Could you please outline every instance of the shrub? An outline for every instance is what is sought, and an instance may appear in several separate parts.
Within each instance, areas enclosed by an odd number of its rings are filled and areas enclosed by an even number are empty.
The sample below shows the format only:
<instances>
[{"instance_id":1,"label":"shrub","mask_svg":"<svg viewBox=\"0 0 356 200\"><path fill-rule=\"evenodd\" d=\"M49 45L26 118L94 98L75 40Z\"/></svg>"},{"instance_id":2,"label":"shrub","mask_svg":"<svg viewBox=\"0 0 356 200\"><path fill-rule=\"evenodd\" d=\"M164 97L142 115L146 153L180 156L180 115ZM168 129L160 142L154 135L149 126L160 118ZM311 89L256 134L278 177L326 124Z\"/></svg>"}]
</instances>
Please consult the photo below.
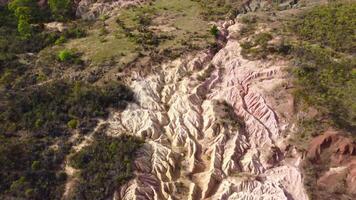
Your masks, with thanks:
<instances>
[{"instance_id":1,"label":"shrub","mask_svg":"<svg viewBox=\"0 0 356 200\"><path fill-rule=\"evenodd\" d=\"M74 119L73 119L71 120L67 123L67 126L72 129L74 129L78 127L78 122L79 124L78 120Z\"/></svg>"},{"instance_id":2,"label":"shrub","mask_svg":"<svg viewBox=\"0 0 356 200\"><path fill-rule=\"evenodd\" d=\"M22 18L26 18L27 22L28 21L35 19L38 12L39 11L36 0L12 0L8 5L9 10L10 10L15 14L18 19Z\"/></svg>"},{"instance_id":3,"label":"shrub","mask_svg":"<svg viewBox=\"0 0 356 200\"><path fill-rule=\"evenodd\" d=\"M253 36L252 40L251 41L247 41L240 44L242 49L241 54L245 57L251 59L255 59L266 58L269 53L272 53L268 47L268 43L273 37L272 35L266 32L262 32L264 33L259 33Z\"/></svg>"},{"instance_id":4,"label":"shrub","mask_svg":"<svg viewBox=\"0 0 356 200\"><path fill-rule=\"evenodd\" d=\"M356 98L356 77L355 70L356 62L355 58L344 55L355 50L354 42L355 44L354 30L356 30L356 24L354 19L356 18L356 3L333 3L327 5L317 6L306 12L292 25L293 30L299 37L307 42L302 43L294 47L293 52L295 59L295 64L297 67L294 71L297 88L295 94L296 99L315 107L326 117L332 120L334 126L354 132L356 125L356 106L354 102Z\"/></svg>"},{"instance_id":5,"label":"shrub","mask_svg":"<svg viewBox=\"0 0 356 200\"><path fill-rule=\"evenodd\" d=\"M67 40L65 36L61 36L55 41L55 45L59 45L65 43Z\"/></svg>"},{"instance_id":6,"label":"shrub","mask_svg":"<svg viewBox=\"0 0 356 200\"><path fill-rule=\"evenodd\" d=\"M64 36L64 37L69 38L81 38L86 36L86 31L84 29L75 27L76 28L70 28L65 31Z\"/></svg>"},{"instance_id":7,"label":"shrub","mask_svg":"<svg viewBox=\"0 0 356 200\"><path fill-rule=\"evenodd\" d=\"M61 189L65 180L60 179L55 176L56 173L60 173L60 166L64 158L67 153L58 141L54 141L49 138L43 138L25 137L21 138L17 137L6 137L0 134L0 163L1 167L0 174L0 199L6 199L10 196L14 199L60 199L62 194ZM50 146L57 143L59 147L57 151L50 150Z\"/></svg>"},{"instance_id":8,"label":"shrub","mask_svg":"<svg viewBox=\"0 0 356 200\"><path fill-rule=\"evenodd\" d=\"M267 47L267 43L273 38L272 35L266 32L261 32L263 33L260 33L254 36L254 41L255 45L259 45L260 47L265 48Z\"/></svg>"},{"instance_id":9,"label":"shrub","mask_svg":"<svg viewBox=\"0 0 356 200\"><path fill-rule=\"evenodd\" d=\"M210 29L210 34L214 36L214 37L218 37L219 33L219 30L217 26L216 25L212 25L214 26Z\"/></svg>"},{"instance_id":10,"label":"shrub","mask_svg":"<svg viewBox=\"0 0 356 200\"><path fill-rule=\"evenodd\" d=\"M245 15L240 18L240 22L242 22L244 24L253 24L257 23L257 17L253 15L247 14L249 15Z\"/></svg>"},{"instance_id":11,"label":"shrub","mask_svg":"<svg viewBox=\"0 0 356 200\"><path fill-rule=\"evenodd\" d=\"M40 161L33 161L31 167L32 170L36 171L40 169L41 165L40 166Z\"/></svg>"},{"instance_id":12,"label":"shrub","mask_svg":"<svg viewBox=\"0 0 356 200\"><path fill-rule=\"evenodd\" d=\"M63 62L67 62L73 59L74 57L74 55L71 51L67 50L63 50L59 52L57 58L58 56L59 61Z\"/></svg>"},{"instance_id":13,"label":"shrub","mask_svg":"<svg viewBox=\"0 0 356 200\"><path fill-rule=\"evenodd\" d=\"M20 18L18 22L18 32L20 33L21 37L21 38L26 40L30 38L32 34L32 28L30 24L27 19Z\"/></svg>"}]
</instances>

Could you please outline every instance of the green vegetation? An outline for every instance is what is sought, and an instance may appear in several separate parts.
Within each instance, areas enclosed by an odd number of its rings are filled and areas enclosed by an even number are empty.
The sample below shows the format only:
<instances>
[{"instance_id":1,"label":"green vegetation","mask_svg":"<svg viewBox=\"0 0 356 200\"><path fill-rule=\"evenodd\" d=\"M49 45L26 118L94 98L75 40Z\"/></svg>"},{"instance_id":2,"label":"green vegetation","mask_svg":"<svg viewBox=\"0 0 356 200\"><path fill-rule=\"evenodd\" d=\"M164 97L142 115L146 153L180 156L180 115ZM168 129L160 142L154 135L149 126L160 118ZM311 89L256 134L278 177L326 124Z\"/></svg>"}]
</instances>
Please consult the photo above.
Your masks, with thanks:
<instances>
[{"instance_id":1,"label":"green vegetation","mask_svg":"<svg viewBox=\"0 0 356 200\"><path fill-rule=\"evenodd\" d=\"M67 124L68 127L72 129L74 129L78 127L79 121L75 119L71 119L73 120L70 120Z\"/></svg>"},{"instance_id":2,"label":"green vegetation","mask_svg":"<svg viewBox=\"0 0 356 200\"><path fill-rule=\"evenodd\" d=\"M356 126L356 106L354 102L356 95L356 75L355 71L356 61L354 58L346 58L332 51L313 45L303 45L296 48L294 51L298 67L295 71L296 81L298 87L296 91L296 97L310 105L316 106L319 111L331 117L335 125L340 128L351 130L355 130Z\"/></svg>"},{"instance_id":3,"label":"green vegetation","mask_svg":"<svg viewBox=\"0 0 356 200\"><path fill-rule=\"evenodd\" d=\"M31 23L39 19L39 15L40 11L35 0L14 0L9 3L8 7L10 11L12 11L15 15L17 19L17 29L20 34L22 39L26 40L30 38L32 36L33 32L32 28Z\"/></svg>"},{"instance_id":4,"label":"green vegetation","mask_svg":"<svg viewBox=\"0 0 356 200\"><path fill-rule=\"evenodd\" d=\"M72 166L80 170L79 183L74 192L73 199L95 199L99 200L108 198L119 186L133 177L133 171L132 169L133 161L132 157L137 149L141 146L141 141L135 138L128 136L121 136L117 138L113 138L104 135L96 134L93 144L84 148L72 157L70 162Z\"/></svg>"},{"instance_id":5,"label":"green vegetation","mask_svg":"<svg viewBox=\"0 0 356 200\"><path fill-rule=\"evenodd\" d=\"M96 24L99 28L90 32L86 38L70 41L66 44L66 48L76 48L83 53L84 57L99 65L112 60L121 65L126 66L127 64L140 59L149 57L154 62L161 62L166 58L172 59L182 55L184 52L197 50L205 48L214 47L216 32L213 36L210 32L211 29L210 20L226 16L225 10L221 8L231 3L228 3L218 4L212 2L220 12L210 12L206 6L207 2L188 0L157 0L139 7L133 7L121 10L115 19L105 16Z\"/></svg>"},{"instance_id":6,"label":"green vegetation","mask_svg":"<svg viewBox=\"0 0 356 200\"><path fill-rule=\"evenodd\" d=\"M20 18L18 24L18 31L20 34L22 38L22 39L26 39L26 40L30 38L32 35L32 28L30 24L26 19L22 18Z\"/></svg>"},{"instance_id":7,"label":"green vegetation","mask_svg":"<svg viewBox=\"0 0 356 200\"><path fill-rule=\"evenodd\" d=\"M248 14L241 16L239 21L243 24L239 32L240 36L247 36L253 33L256 29L256 27L258 23L258 19L255 15L251 14Z\"/></svg>"},{"instance_id":8,"label":"green vegetation","mask_svg":"<svg viewBox=\"0 0 356 200\"><path fill-rule=\"evenodd\" d=\"M257 59L266 58L273 50L268 48L268 42L273 38L271 34L270 33L262 32L263 33L259 33L253 36L251 41L247 41L243 43L241 43L242 50L241 54L245 57L253 59Z\"/></svg>"},{"instance_id":9,"label":"green vegetation","mask_svg":"<svg viewBox=\"0 0 356 200\"><path fill-rule=\"evenodd\" d=\"M296 32L296 35L307 42L297 44L293 51L297 66L295 73L297 87L296 94L297 99L315 107L322 113L330 118L336 127L354 132L356 125L356 106L354 102L356 98L356 59L345 54L354 51L355 46L356 14L356 3L347 4L332 4L316 7L302 15L295 23L292 30Z\"/></svg>"},{"instance_id":10,"label":"green vegetation","mask_svg":"<svg viewBox=\"0 0 356 200\"><path fill-rule=\"evenodd\" d=\"M59 148L55 150L49 147L54 144L53 140L49 138L41 138L27 137L23 138L15 137L7 137L0 134L0 163L1 167L0 174L0 199L60 199L63 191L63 185L66 179L64 172L60 170L59 166L63 161L64 157L67 153L68 147L63 143L58 143Z\"/></svg>"},{"instance_id":11,"label":"green vegetation","mask_svg":"<svg viewBox=\"0 0 356 200\"><path fill-rule=\"evenodd\" d=\"M231 105L225 101L224 100L221 104L224 112L224 116L218 121L224 125L231 126L233 131L235 129L239 131L245 131L246 125L242 117L237 115L234 110L232 105Z\"/></svg>"},{"instance_id":12,"label":"green vegetation","mask_svg":"<svg viewBox=\"0 0 356 200\"><path fill-rule=\"evenodd\" d=\"M113 83L101 88L78 82L76 83L69 83L61 81L59 82L50 83L45 86L40 86L23 90L9 92L6 96L6 104L2 107L0 118L1 123L0 128L0 132L5 133L10 133L21 130L33 131L37 134L44 134L61 135L62 131L67 129L66 123L71 119L83 119L83 122L96 117L104 117L107 113L106 107L114 107L120 109L125 108L127 101L133 101L133 93L127 88L121 84Z\"/></svg>"},{"instance_id":13,"label":"green vegetation","mask_svg":"<svg viewBox=\"0 0 356 200\"><path fill-rule=\"evenodd\" d=\"M219 33L219 31L216 25L215 25L210 29L210 32L214 37L218 37Z\"/></svg>"},{"instance_id":14,"label":"green vegetation","mask_svg":"<svg viewBox=\"0 0 356 200\"><path fill-rule=\"evenodd\" d=\"M48 2L51 12L53 16L56 20L63 20L69 17L71 13L72 0L49 0Z\"/></svg>"},{"instance_id":15,"label":"green vegetation","mask_svg":"<svg viewBox=\"0 0 356 200\"><path fill-rule=\"evenodd\" d=\"M64 62L66 62L67 60L67 62L73 59L74 59L75 56L71 51L67 50L63 50L58 53L58 57L59 61Z\"/></svg>"},{"instance_id":16,"label":"green vegetation","mask_svg":"<svg viewBox=\"0 0 356 200\"><path fill-rule=\"evenodd\" d=\"M301 38L308 41L318 43L323 46L328 46L337 51L348 52L356 52L356 39L355 35L356 33L355 29L356 25L356 3L334 3L330 4L316 7L305 13L296 23L294 29Z\"/></svg>"},{"instance_id":17,"label":"green vegetation","mask_svg":"<svg viewBox=\"0 0 356 200\"><path fill-rule=\"evenodd\" d=\"M238 14L240 6L242 2L237 1L225 0L192 0L197 2L202 6L203 12L202 10L202 15L206 21L213 21L222 20L226 18L230 18L233 19Z\"/></svg>"}]
</instances>

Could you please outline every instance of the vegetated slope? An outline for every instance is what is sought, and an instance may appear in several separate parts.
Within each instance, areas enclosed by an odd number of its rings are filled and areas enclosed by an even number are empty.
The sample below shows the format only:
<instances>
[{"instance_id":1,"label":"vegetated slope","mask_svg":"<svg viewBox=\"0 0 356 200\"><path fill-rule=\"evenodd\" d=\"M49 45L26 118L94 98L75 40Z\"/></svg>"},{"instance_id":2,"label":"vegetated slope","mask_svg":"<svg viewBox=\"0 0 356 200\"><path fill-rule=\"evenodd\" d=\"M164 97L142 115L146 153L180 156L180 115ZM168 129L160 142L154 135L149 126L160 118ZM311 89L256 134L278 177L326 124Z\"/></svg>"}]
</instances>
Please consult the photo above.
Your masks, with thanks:
<instances>
[{"instance_id":1,"label":"vegetated slope","mask_svg":"<svg viewBox=\"0 0 356 200\"><path fill-rule=\"evenodd\" d=\"M355 102L356 96L356 78L355 74L356 66L355 52L356 48L355 32L356 26L355 15L356 3L344 2L346 3L335 3L316 7L308 10L297 19L292 29L298 38L304 42L295 45L296 66L294 74L296 79L295 83L296 87L295 95L300 108L311 106L316 110L308 109L299 116L299 130L292 142L302 149L306 147L308 156L303 166L306 175L305 182L312 199L355 199L355 168L356 154L355 150L356 144L354 139L356 118L356 106ZM304 144L310 143L309 148Z\"/></svg>"},{"instance_id":2,"label":"vegetated slope","mask_svg":"<svg viewBox=\"0 0 356 200\"><path fill-rule=\"evenodd\" d=\"M268 1L226 1L160 0L147 2L141 1L114 1L96 2L83 0L75 3L77 17L92 21L69 20L73 15L63 15L60 23L46 23L59 16L52 10L45 18L27 21L31 27L45 23L30 32L42 45L32 46L36 40L25 37L27 32L21 33L17 24L10 20L18 18L5 8L1 35L9 28L15 35L7 35L1 44L1 88L4 93L1 103L2 134L0 151L1 173L0 198L44 199L289 199L321 199L330 198L351 199L354 195L354 142L334 132L315 138L308 152L311 163L301 164L304 158L300 152L313 136L320 133L314 127L334 127L346 130L353 130L353 112L345 109L354 106L352 54L352 33L354 4L317 7L311 11L300 2L290 1L272 4ZM306 14L294 24L291 31L281 25L306 10ZM300 107L302 99L319 110L317 116L310 111L305 113ZM333 189L319 192L337 174ZM294 90L299 104L296 108L292 94ZM327 173L318 166L333 166ZM295 74L288 73L291 65L298 70ZM336 151L330 161L323 158ZM329 28L336 24L342 33ZM303 177L301 168L308 169L313 166ZM339 184L345 182L346 190L340 189ZM314 35L312 29L321 30ZM341 89L346 83L348 90ZM301 40L309 43L300 45Z\"/></svg>"}]
</instances>

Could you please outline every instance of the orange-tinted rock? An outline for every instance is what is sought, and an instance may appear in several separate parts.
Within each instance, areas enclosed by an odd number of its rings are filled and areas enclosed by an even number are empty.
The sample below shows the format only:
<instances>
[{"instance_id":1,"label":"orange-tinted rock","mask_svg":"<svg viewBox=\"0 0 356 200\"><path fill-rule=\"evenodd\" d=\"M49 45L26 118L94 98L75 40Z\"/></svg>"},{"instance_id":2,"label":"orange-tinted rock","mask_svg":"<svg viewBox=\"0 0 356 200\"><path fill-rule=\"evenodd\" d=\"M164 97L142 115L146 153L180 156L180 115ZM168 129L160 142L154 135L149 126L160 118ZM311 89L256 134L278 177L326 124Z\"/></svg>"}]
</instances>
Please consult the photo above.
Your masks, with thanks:
<instances>
[{"instance_id":1,"label":"orange-tinted rock","mask_svg":"<svg viewBox=\"0 0 356 200\"><path fill-rule=\"evenodd\" d=\"M325 150L326 150L333 154L330 158L331 160L331 164L336 166L345 163L349 162L351 160L355 159L356 153L356 143L351 139L344 136L340 133L336 131L332 130L328 130L323 134L314 138L311 142L309 148L307 155L309 159L317 161L320 157L320 154Z\"/></svg>"},{"instance_id":2,"label":"orange-tinted rock","mask_svg":"<svg viewBox=\"0 0 356 200\"><path fill-rule=\"evenodd\" d=\"M320 172L320 176L317 181L317 186L321 189L325 190L331 193L345 193L349 195L356 195L356 143L352 139L341 133L337 131L333 130L328 130L323 134L315 138L311 141L309 149L307 154L307 158L311 160L313 164L318 164L323 165L330 168L325 172Z\"/></svg>"}]
</instances>

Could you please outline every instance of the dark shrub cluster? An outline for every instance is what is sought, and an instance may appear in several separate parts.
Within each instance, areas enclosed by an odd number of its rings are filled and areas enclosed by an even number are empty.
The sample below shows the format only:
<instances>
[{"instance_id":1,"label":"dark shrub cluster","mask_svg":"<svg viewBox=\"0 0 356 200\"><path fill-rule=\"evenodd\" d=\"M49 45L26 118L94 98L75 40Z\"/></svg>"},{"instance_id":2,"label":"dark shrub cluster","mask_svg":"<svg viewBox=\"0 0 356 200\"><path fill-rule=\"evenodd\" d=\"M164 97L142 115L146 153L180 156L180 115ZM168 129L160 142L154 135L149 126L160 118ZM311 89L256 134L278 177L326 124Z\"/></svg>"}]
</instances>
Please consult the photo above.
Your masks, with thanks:
<instances>
[{"instance_id":1,"label":"dark shrub cluster","mask_svg":"<svg viewBox=\"0 0 356 200\"><path fill-rule=\"evenodd\" d=\"M298 19L294 26L294 30L303 40L307 40L312 42L316 42L324 46L330 47L338 51L347 52L356 52L356 45L355 47L356 40L355 35L356 19L356 3L333 3L326 5L322 6L318 6L305 13L300 19Z\"/></svg>"},{"instance_id":2,"label":"dark shrub cluster","mask_svg":"<svg viewBox=\"0 0 356 200\"><path fill-rule=\"evenodd\" d=\"M10 137L6 137L0 134L0 163L1 167L0 174L0 199L60 199L63 192L63 185L66 179L66 176L64 172L60 170L59 166L63 161L65 156L68 152L68 147L63 143L57 143L58 147L57 151L48 147L54 144L50 138L42 138L42 139L30 137L26 138Z\"/></svg>"},{"instance_id":3,"label":"dark shrub cluster","mask_svg":"<svg viewBox=\"0 0 356 200\"><path fill-rule=\"evenodd\" d=\"M335 53L317 46L309 45L302 45L294 49L294 53L296 58L296 63L297 67L294 73L297 79L298 88L295 94L298 99L302 100L311 105L317 106L321 112L330 116L335 124L340 128L345 128L354 131L356 127L356 107L355 103L356 95L356 75L355 71L356 65L356 59L352 58L337 57Z\"/></svg>"},{"instance_id":4,"label":"dark shrub cluster","mask_svg":"<svg viewBox=\"0 0 356 200\"><path fill-rule=\"evenodd\" d=\"M1 111L0 119L1 123L0 128L1 132L6 133L15 132L21 130L25 130L38 133L50 131L49 133L54 135L58 134L65 128L70 120L75 119L89 120L90 118L103 117L107 114L107 108L111 107L123 109L128 101L133 101L133 93L126 86L116 83L112 83L102 87L98 87L79 82L73 83L69 83L64 81L60 81L40 86L36 86L27 89L8 92L2 106L0 107Z\"/></svg>"},{"instance_id":5,"label":"dark shrub cluster","mask_svg":"<svg viewBox=\"0 0 356 200\"><path fill-rule=\"evenodd\" d=\"M296 83L297 87L296 94L297 99L302 100L308 104L317 107L320 112L330 118L333 124L340 128L355 132L356 124L356 106L355 102L356 96L356 58L346 55L349 53L354 53L355 51L356 10L356 3L332 3L321 6L317 6L306 12L299 18L295 22L292 27L297 36L305 42L295 45L293 51L297 68L295 70Z\"/></svg>"},{"instance_id":6,"label":"dark shrub cluster","mask_svg":"<svg viewBox=\"0 0 356 200\"><path fill-rule=\"evenodd\" d=\"M114 191L119 186L133 177L133 171L132 167L133 163L133 157L136 150L141 146L142 142L134 137L126 136L122 136L115 138L97 134L94 139L94 143L86 147L72 157L70 162L73 167L81 170L79 183L73 195L73 199L98 199L96 200L107 199Z\"/></svg>"}]
</instances>

